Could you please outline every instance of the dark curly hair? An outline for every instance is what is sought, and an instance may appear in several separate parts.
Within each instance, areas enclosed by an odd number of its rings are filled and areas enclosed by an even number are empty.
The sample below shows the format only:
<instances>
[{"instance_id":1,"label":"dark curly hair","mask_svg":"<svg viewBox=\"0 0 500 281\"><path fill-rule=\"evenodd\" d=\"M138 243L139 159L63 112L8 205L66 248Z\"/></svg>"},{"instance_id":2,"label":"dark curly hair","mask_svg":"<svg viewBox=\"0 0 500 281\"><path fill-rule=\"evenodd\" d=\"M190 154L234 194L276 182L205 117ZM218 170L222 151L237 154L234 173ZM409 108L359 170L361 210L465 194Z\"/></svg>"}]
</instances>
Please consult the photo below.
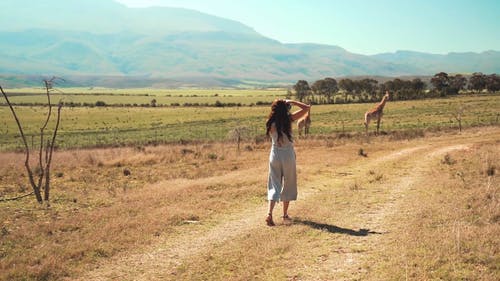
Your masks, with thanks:
<instances>
[{"instance_id":1,"label":"dark curly hair","mask_svg":"<svg viewBox=\"0 0 500 281\"><path fill-rule=\"evenodd\" d=\"M294 141L292 139L291 131L292 127L291 128L292 121L291 116L289 111L289 107L285 100L280 99L276 99L271 106L271 111L269 115L268 119L266 123L266 134L269 139L270 135L270 131L272 123L275 123L276 128L278 135L278 142L280 142L283 137L283 132L287 136L290 141Z\"/></svg>"}]
</instances>

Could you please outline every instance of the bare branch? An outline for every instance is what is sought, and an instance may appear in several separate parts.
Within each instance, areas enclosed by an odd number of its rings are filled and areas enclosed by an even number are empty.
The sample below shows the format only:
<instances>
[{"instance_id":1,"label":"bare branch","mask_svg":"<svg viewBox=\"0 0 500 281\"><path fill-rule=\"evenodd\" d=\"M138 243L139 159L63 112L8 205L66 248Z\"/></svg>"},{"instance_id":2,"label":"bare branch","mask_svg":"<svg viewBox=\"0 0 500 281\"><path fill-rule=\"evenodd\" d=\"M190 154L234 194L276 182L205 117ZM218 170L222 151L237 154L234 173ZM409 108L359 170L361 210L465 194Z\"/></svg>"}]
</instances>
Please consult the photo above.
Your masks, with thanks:
<instances>
[{"instance_id":1,"label":"bare branch","mask_svg":"<svg viewBox=\"0 0 500 281\"><path fill-rule=\"evenodd\" d=\"M44 199L47 203L49 201L50 181L50 164L51 166L53 152L56 138L60 122L62 103L59 103L57 113L57 118L55 127L50 145L47 150L48 152L48 157L46 156L47 160L46 161L45 175L46 177L45 181L44 194Z\"/></svg>"},{"instance_id":2,"label":"bare branch","mask_svg":"<svg viewBox=\"0 0 500 281\"><path fill-rule=\"evenodd\" d=\"M51 91L52 90L56 90L53 87L58 84L57 81L58 80L60 80L64 82L65 80L61 78L54 76L50 79L44 79L43 81L47 90Z\"/></svg>"},{"instance_id":3,"label":"bare branch","mask_svg":"<svg viewBox=\"0 0 500 281\"><path fill-rule=\"evenodd\" d=\"M30 196L34 194L34 192L32 192L22 195L10 198L0 198L0 202L14 201L17 200Z\"/></svg>"},{"instance_id":4,"label":"bare branch","mask_svg":"<svg viewBox=\"0 0 500 281\"><path fill-rule=\"evenodd\" d=\"M42 204L42 199L40 193L39 187L36 185L34 180L33 173L29 164L29 148L20 122L14 109L2 87L0 85L0 89L12 113L17 125L22 138L25 149L26 157L25 162L25 166L28 173L29 181L33 188L38 202Z\"/></svg>"},{"instance_id":5,"label":"bare branch","mask_svg":"<svg viewBox=\"0 0 500 281\"><path fill-rule=\"evenodd\" d=\"M59 103L57 113L57 119L54 131L53 130L52 140L47 141L46 146L44 143L44 134L47 127L52 116L52 106L50 96L53 86L58 78L54 76L54 77L48 80L44 80L48 104L48 110L46 119L43 125L40 129L40 143L38 159L38 182L35 183L34 175L30 165L29 155L30 157L30 150L20 122L12 105L9 100L7 95L0 86L1 91L10 108L19 129L25 148L26 157L25 166L28 173L29 181L32 187L36 198L39 203L43 203L44 200L49 203L50 179L50 168L52 160L52 157L55 145L55 141L60 122L60 115L62 106L62 102ZM44 199L42 197L41 190L42 185L44 185Z\"/></svg>"},{"instance_id":6,"label":"bare branch","mask_svg":"<svg viewBox=\"0 0 500 281\"><path fill-rule=\"evenodd\" d=\"M52 114L52 106L51 102L50 93L53 88L53 85L56 84L57 77L54 76L50 79L45 79L44 81L47 99L48 107L48 111L46 119L43 125L40 129L40 136L39 159L39 167L40 171L39 172L38 187L41 188L43 182L44 176L47 170L43 167L47 165L48 156L47 158L48 147L50 146L50 141L47 145L45 149L46 150L45 165L42 158L44 146L44 132L47 126Z\"/></svg>"},{"instance_id":7,"label":"bare branch","mask_svg":"<svg viewBox=\"0 0 500 281\"><path fill-rule=\"evenodd\" d=\"M46 91L48 106L48 111L46 119L43 125L40 129L40 142L39 155L39 159L40 175L43 175L44 172L43 167L44 166L42 160L42 153L44 141L44 131L47 126L51 116L52 110L51 100L50 97L50 88L51 90L53 86L53 82L55 79L55 77L51 78L53 79L48 80L44 80L45 87ZM41 186L42 177L40 177L39 182L39 186Z\"/></svg>"}]
</instances>

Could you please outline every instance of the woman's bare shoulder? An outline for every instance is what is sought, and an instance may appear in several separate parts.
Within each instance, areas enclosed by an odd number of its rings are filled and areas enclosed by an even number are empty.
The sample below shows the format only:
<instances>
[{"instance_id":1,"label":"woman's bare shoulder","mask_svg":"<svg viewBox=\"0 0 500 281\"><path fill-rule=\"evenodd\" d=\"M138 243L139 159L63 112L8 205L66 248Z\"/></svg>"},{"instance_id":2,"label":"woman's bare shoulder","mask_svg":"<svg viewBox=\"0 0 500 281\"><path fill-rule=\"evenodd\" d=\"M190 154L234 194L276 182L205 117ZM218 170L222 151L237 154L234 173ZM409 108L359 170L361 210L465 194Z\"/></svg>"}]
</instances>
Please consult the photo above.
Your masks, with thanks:
<instances>
[{"instance_id":1,"label":"woman's bare shoulder","mask_svg":"<svg viewBox=\"0 0 500 281\"><path fill-rule=\"evenodd\" d=\"M276 132L276 124L273 122L270 127L270 132L272 133Z\"/></svg>"}]
</instances>

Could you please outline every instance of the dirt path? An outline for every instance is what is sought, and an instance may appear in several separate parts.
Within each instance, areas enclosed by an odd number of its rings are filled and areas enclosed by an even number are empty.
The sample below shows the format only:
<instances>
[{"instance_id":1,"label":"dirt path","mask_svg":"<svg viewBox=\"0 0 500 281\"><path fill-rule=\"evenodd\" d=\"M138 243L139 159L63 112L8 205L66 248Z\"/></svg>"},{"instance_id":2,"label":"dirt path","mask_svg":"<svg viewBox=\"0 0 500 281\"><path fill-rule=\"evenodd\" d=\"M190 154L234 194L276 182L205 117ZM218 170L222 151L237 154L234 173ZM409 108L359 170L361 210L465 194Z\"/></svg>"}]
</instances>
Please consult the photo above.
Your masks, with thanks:
<instances>
[{"instance_id":1,"label":"dirt path","mask_svg":"<svg viewBox=\"0 0 500 281\"><path fill-rule=\"evenodd\" d=\"M457 150L467 149L468 145L460 144L456 145L434 146L424 145L408 149L404 149L373 160L358 168L358 172L353 177L360 177L368 171L374 169L379 165L387 165L398 162L400 168L391 176L386 176L384 182L380 184L385 200L358 213L355 219L363 222L363 226L367 234L351 239L347 238L345 248L359 248L364 250L358 252L354 251L341 251L329 257L315 269L333 280L358 280L366 273L362 267L363 262L370 260L370 253L378 250L384 238L382 234L390 232L393 227L400 227L396 224L405 223L390 221L390 217L397 212L405 211L401 200L409 189L419 185L420 180L432 164L440 159L447 153ZM315 273L310 276L310 280L316 280Z\"/></svg>"},{"instance_id":2,"label":"dirt path","mask_svg":"<svg viewBox=\"0 0 500 281\"><path fill-rule=\"evenodd\" d=\"M262 228L264 222L263 216L267 211L267 207L263 205L257 208L249 209L226 217L224 222L208 230L201 227L196 226L197 222L193 222L193 227L180 234L173 236L164 237L154 245L137 253L128 253L116 257L83 276L78 280L162 280L173 278L172 274L176 272L176 267L186 260L193 256L210 251L226 241L249 232L256 228ZM315 192L310 190L304 190L301 194L301 200L306 200L308 196Z\"/></svg>"},{"instance_id":3,"label":"dirt path","mask_svg":"<svg viewBox=\"0 0 500 281\"><path fill-rule=\"evenodd\" d=\"M266 205L250 209L228 216L222 223L211 226L200 226L195 223L191 226L186 226L187 231L159 238L157 242L152 246L133 253L125 253L108 260L83 276L79 280L174 280L175 268L191 257L211 251L227 241L263 227L263 215L266 211ZM366 228L381 233L388 231L393 227L393 222L387 221L391 214L400 210L401 199L407 190L413 186L418 185L419 179L429 166L446 153L451 151L467 149L474 141L465 139L461 143L452 145L443 141L431 144L421 144L411 148L400 149L381 157L368 158L361 164L351 167L341 167L335 172L347 175L341 179L331 179L338 181L353 180L366 176L367 172L381 165L395 165L399 163L405 163L384 179L383 201L360 212L356 215L358 219L363 221ZM381 235L368 235L352 240L346 239L346 243L357 243L367 250L362 253L348 252L333 254L322 263L315 265L315 269L327 276L337 277L341 279L346 276L355 277L360 271L360 264L369 257L370 251L375 251ZM319 183L320 179L314 180L307 186L301 189L301 201L312 200L320 192L311 187ZM307 280L315 279L314 272L310 270L303 277Z\"/></svg>"}]
</instances>

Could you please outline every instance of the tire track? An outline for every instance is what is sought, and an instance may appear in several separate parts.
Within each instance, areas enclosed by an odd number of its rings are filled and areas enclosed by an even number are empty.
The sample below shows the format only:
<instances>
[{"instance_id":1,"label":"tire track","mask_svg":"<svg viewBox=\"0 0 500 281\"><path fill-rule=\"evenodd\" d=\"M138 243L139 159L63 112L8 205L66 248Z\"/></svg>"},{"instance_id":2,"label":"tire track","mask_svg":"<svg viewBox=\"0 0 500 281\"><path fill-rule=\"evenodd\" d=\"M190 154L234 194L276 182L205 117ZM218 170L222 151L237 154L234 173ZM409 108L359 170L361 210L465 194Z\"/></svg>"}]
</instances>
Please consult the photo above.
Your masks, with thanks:
<instances>
[{"instance_id":1,"label":"tire track","mask_svg":"<svg viewBox=\"0 0 500 281\"><path fill-rule=\"evenodd\" d=\"M420 179L428 170L433 162L447 153L458 150L463 150L468 149L470 145L462 144L456 145L447 145L443 147L431 147L426 145L402 150L377 159L366 164L361 170L366 171L379 165L385 162L394 162L406 157L409 158L407 164L411 169L413 173L408 173L404 176L398 178L399 172L409 169L404 167L382 185L388 186L385 189L385 201L374 208L368 209L356 216L363 221L363 226L371 230L376 229L375 233L381 234L389 232L394 225L389 220L392 215L402 211L401 200L407 191L413 186L418 185ZM357 280L363 277L366 272L362 268L363 262L370 260L369 253L378 250L376 249L381 243L381 239L384 239L383 235L367 235L353 240L349 240L345 248L356 246L369 249L361 252L350 252L338 253L333 256L326 262L321 264L317 269L332 278L332 280ZM318 280L313 276L309 276L303 280ZM422 149L426 153L421 153ZM358 177L363 175L357 174Z\"/></svg>"},{"instance_id":2,"label":"tire track","mask_svg":"<svg viewBox=\"0 0 500 281\"><path fill-rule=\"evenodd\" d=\"M224 221L212 227L195 225L187 227L185 232L166 237L161 237L158 242L135 253L124 253L105 261L96 268L84 274L77 280L174 280L176 268L184 262L195 256L214 250L218 245L264 226L263 219L268 207L263 205L258 207L247 209L241 212L229 215ZM391 199L379 206L375 210L360 214L366 221L366 225L372 229L380 228L388 216L399 209L398 199L411 185L415 184L429 160L447 152L454 150L467 148L466 144L440 147L436 148L427 144L399 150L384 156L373 159L359 165L348 167L339 167L343 169L357 169L347 178L356 178L364 175L368 170L388 162L393 162L415 155L420 156L412 159L419 171L414 175L409 175L401 178L393 177L394 187L387 195ZM362 261L357 253L344 253L341 258L345 261L339 265L338 261L333 264L325 262L320 269L333 275L343 274L355 271ZM301 190L301 201L313 200L315 194L321 192L311 187L320 183L321 179L311 182ZM363 238L362 243L375 244L380 235L370 235ZM425 156L430 159L420 161ZM418 154L422 151L428 151L423 154Z\"/></svg>"}]
</instances>

